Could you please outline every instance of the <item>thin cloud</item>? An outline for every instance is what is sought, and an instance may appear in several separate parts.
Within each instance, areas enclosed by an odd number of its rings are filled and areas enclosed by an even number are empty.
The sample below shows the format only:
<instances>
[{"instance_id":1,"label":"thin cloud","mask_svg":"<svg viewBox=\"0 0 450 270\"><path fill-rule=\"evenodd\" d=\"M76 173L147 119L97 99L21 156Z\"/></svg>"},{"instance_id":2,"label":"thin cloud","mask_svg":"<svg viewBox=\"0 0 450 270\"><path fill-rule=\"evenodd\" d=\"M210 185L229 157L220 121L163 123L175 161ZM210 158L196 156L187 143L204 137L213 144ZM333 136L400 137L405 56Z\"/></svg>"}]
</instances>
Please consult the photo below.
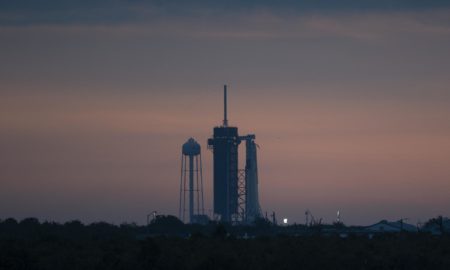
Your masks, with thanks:
<instances>
[{"instance_id":1,"label":"thin cloud","mask_svg":"<svg viewBox=\"0 0 450 270\"><path fill-rule=\"evenodd\" d=\"M266 10L282 15L288 13L295 14L349 12L379 12L406 11L450 8L450 2L441 0L420 1L412 0L399 0L395 1L387 0L343 0L339 1L331 0L310 0L302 1L284 0L240 1L236 0L222 1L216 1L196 0L192 1L172 0L168 1L154 0L147 1L139 0L115 0L111 1L101 0L43 0L39 1L27 0L0 0L0 25L5 26L63 24L109 25L147 22L164 17L194 17L206 15L219 16L223 14L252 12L260 10Z\"/></svg>"},{"instance_id":2,"label":"thin cloud","mask_svg":"<svg viewBox=\"0 0 450 270\"><path fill-rule=\"evenodd\" d=\"M65 35L78 34L102 34L124 36L145 36L172 37L251 40L258 39L285 39L339 37L369 41L382 40L387 37L394 38L400 35L431 35L447 38L450 34L450 9L443 10L396 12L375 12L359 14L349 12L332 14L313 13L305 15L281 15L266 10L243 13L224 14L219 17L208 15L198 18L191 17L175 18L161 18L151 21L127 23L90 25L80 24L53 24L0 26L0 34L45 32Z\"/></svg>"}]
</instances>

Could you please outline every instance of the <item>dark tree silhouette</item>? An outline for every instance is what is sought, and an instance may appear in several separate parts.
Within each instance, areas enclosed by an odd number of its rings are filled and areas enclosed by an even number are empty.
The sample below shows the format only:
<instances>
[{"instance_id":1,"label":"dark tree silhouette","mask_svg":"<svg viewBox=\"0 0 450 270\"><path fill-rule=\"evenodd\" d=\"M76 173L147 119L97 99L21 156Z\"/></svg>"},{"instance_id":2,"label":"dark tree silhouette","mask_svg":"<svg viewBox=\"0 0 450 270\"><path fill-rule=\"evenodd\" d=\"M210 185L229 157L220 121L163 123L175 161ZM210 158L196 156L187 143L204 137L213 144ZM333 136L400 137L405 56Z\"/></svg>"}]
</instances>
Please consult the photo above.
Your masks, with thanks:
<instances>
[{"instance_id":1,"label":"dark tree silhouette","mask_svg":"<svg viewBox=\"0 0 450 270\"><path fill-rule=\"evenodd\" d=\"M141 226L125 224L117 226L101 222L85 225L77 221L68 222L63 225L51 222L40 223L37 219L25 219L19 222L13 219L7 219L0 222L0 269L176 269L413 269L450 269L450 239L449 235L434 236L428 233L418 233L378 234L371 238L363 233L351 233L345 238L341 238L339 234L328 232L342 228L330 225L322 225L321 229L322 233L315 233L315 228L297 225L279 227L263 223L259 226L235 226L213 223L204 226L194 225L185 225L173 216L161 216L148 226ZM439 218L429 223L439 222ZM243 234L250 235L244 238Z\"/></svg>"}]
</instances>

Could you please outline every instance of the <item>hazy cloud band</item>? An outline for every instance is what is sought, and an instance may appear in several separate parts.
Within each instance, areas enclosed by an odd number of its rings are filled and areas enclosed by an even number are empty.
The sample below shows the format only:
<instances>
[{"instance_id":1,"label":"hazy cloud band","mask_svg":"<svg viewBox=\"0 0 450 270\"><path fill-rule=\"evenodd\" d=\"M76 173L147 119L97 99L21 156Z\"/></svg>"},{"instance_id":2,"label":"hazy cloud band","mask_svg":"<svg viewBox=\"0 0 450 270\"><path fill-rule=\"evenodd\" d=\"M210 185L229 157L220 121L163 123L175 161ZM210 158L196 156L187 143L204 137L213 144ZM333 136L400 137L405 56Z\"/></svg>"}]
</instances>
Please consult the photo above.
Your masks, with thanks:
<instances>
[{"instance_id":1,"label":"hazy cloud band","mask_svg":"<svg viewBox=\"0 0 450 270\"><path fill-rule=\"evenodd\" d=\"M26 0L0 0L0 25L4 26L9 25L62 24L112 24L133 23L154 20L161 17L196 16L210 15L219 16L224 13L237 12L246 12L258 10L265 10L275 13L291 13L298 14L311 13L386 11L405 11L446 8L450 7L450 2L441 0L420 1L410 0L362 0L317 0L295 1L288 0L274 1L270 0L256 1L240 1L236 0L226 1L210 1L202 0L188 1L174 0L170 1L154 0L147 1L141 0L115 0L111 1L101 0L84 0L80 1L70 0L44 0L40 1Z\"/></svg>"}]
</instances>

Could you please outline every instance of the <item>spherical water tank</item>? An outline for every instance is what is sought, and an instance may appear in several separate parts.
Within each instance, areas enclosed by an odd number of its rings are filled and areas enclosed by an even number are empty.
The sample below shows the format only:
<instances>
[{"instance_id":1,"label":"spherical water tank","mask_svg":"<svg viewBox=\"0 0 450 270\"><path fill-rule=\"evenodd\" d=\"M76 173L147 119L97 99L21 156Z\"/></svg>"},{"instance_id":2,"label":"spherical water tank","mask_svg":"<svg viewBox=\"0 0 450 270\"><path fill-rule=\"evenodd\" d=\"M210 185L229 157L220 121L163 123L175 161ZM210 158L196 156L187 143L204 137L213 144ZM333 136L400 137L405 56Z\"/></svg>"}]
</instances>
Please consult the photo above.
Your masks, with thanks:
<instances>
[{"instance_id":1,"label":"spherical water tank","mask_svg":"<svg viewBox=\"0 0 450 270\"><path fill-rule=\"evenodd\" d=\"M201 147L200 146L193 138L190 138L187 142L183 144L182 149L182 154L185 155L192 156L199 155Z\"/></svg>"}]
</instances>

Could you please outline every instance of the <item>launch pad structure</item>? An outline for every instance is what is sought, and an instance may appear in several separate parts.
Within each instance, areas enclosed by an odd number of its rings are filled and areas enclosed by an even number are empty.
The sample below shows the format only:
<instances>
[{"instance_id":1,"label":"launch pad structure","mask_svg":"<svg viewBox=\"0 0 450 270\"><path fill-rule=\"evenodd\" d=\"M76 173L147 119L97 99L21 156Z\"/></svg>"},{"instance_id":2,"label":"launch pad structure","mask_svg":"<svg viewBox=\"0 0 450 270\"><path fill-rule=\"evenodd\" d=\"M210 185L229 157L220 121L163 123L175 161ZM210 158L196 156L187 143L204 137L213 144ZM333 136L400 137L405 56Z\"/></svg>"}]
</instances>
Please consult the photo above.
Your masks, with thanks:
<instances>
[{"instance_id":1,"label":"launch pad structure","mask_svg":"<svg viewBox=\"0 0 450 270\"><path fill-rule=\"evenodd\" d=\"M213 132L213 137L208 140L208 149L213 150L213 176L214 214L219 217L220 221L236 224L244 223L250 223L261 216L258 194L257 144L255 142L255 135L251 134L243 136L239 136L237 127L228 126L227 111L227 87L225 84L224 89L224 118L221 126L214 127ZM246 142L246 161L244 169L239 169L238 156L238 149L241 142Z\"/></svg>"}]
</instances>

